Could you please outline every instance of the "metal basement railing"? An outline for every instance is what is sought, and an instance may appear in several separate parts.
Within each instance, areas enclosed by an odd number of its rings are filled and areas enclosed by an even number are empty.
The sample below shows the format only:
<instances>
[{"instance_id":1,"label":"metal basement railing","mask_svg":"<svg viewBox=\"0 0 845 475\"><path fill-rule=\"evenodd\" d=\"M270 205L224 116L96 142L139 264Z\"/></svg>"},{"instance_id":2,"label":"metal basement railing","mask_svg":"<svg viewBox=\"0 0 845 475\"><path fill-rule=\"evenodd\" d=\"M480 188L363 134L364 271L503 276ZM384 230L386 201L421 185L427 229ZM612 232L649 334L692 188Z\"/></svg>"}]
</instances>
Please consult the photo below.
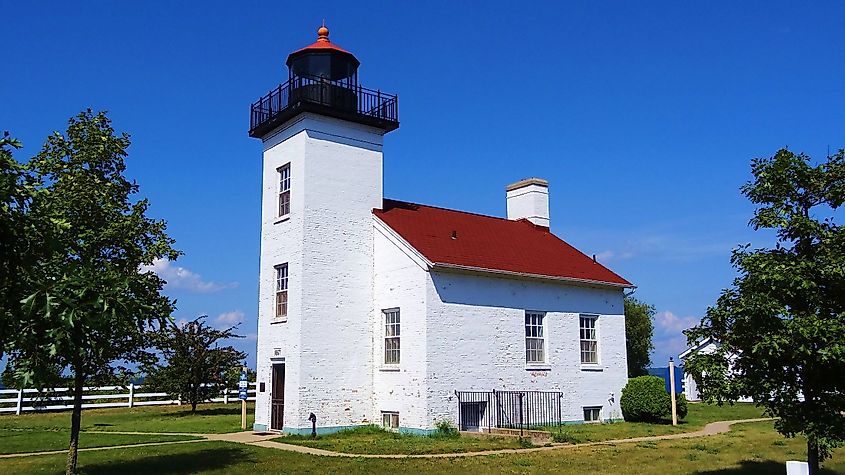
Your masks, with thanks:
<instances>
[{"instance_id":1,"label":"metal basement railing","mask_svg":"<svg viewBox=\"0 0 845 475\"><path fill-rule=\"evenodd\" d=\"M563 424L562 415L562 407L563 393L551 391L455 391L458 401L459 429L463 431L477 431L497 429L519 429L522 436L522 431L550 427L559 427Z\"/></svg>"}]
</instances>

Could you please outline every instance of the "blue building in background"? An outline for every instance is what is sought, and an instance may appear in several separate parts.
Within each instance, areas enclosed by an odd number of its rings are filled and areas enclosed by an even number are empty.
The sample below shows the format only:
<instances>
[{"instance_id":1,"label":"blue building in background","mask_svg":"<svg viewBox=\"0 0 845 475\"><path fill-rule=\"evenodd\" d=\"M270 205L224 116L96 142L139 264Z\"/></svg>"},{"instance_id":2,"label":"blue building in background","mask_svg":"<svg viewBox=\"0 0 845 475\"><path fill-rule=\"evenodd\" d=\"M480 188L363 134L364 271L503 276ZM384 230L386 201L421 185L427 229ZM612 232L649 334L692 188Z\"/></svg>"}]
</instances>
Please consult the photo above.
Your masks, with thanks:
<instances>
[{"instance_id":1,"label":"blue building in background","mask_svg":"<svg viewBox=\"0 0 845 475\"><path fill-rule=\"evenodd\" d=\"M664 367L648 368L647 371L649 375L657 376L664 379L666 391L670 393L669 367ZM676 365L674 374L675 378L675 385L676 393L680 393L684 392L683 383L683 367Z\"/></svg>"}]
</instances>

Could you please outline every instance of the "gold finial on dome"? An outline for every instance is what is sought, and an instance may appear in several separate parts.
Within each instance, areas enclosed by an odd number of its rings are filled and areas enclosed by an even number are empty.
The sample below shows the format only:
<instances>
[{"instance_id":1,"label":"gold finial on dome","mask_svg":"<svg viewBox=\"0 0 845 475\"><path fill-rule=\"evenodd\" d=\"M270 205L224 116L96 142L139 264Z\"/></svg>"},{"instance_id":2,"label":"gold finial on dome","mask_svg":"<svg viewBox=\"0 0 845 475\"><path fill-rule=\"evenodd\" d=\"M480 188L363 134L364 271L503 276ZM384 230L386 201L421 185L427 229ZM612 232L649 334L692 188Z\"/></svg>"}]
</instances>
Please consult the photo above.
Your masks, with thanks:
<instances>
[{"instance_id":1,"label":"gold finial on dome","mask_svg":"<svg viewBox=\"0 0 845 475\"><path fill-rule=\"evenodd\" d=\"M329 42L329 30L325 25L325 20L323 20L323 22L322 26L318 29L317 34L318 32L318 37L317 41L320 41Z\"/></svg>"}]
</instances>

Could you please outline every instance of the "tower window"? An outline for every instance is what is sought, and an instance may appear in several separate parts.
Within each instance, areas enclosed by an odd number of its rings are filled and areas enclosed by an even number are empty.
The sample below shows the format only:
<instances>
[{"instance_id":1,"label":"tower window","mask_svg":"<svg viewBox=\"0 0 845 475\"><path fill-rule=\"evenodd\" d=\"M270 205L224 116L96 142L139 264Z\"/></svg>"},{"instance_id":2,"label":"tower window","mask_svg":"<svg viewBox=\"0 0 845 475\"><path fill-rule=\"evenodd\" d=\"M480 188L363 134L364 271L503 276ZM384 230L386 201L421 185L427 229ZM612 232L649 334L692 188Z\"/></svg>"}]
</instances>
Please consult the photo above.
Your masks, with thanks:
<instances>
[{"instance_id":1,"label":"tower window","mask_svg":"<svg viewBox=\"0 0 845 475\"><path fill-rule=\"evenodd\" d=\"M275 266L276 276L275 301L275 318L287 318L288 302L288 263Z\"/></svg>"},{"instance_id":2,"label":"tower window","mask_svg":"<svg viewBox=\"0 0 845 475\"><path fill-rule=\"evenodd\" d=\"M400 364L400 312L398 308L383 310L385 321L384 356L384 364Z\"/></svg>"},{"instance_id":3,"label":"tower window","mask_svg":"<svg viewBox=\"0 0 845 475\"><path fill-rule=\"evenodd\" d=\"M525 311L525 332L526 354L526 363L531 364L542 363L546 363L545 352L545 345L544 322L545 313L541 312L531 312Z\"/></svg>"},{"instance_id":4,"label":"tower window","mask_svg":"<svg viewBox=\"0 0 845 475\"><path fill-rule=\"evenodd\" d=\"M290 169L290 165L289 163L277 169L279 176L279 186L278 184L279 192L278 202L279 208L279 217L287 216L290 212L290 188L291 182Z\"/></svg>"}]
</instances>

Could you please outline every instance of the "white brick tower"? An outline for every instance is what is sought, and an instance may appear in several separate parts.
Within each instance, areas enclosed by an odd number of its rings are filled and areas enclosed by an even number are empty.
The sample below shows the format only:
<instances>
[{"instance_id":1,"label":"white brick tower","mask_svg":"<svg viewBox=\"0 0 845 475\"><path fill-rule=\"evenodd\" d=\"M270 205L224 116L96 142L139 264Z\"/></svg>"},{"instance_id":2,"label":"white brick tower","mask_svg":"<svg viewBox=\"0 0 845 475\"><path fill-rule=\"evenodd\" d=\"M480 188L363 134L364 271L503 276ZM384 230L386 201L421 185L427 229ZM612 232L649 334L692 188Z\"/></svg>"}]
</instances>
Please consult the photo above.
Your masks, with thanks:
<instances>
[{"instance_id":1,"label":"white brick tower","mask_svg":"<svg viewBox=\"0 0 845 475\"><path fill-rule=\"evenodd\" d=\"M329 41L325 25L319 29L317 42L288 56L289 80L251 105L250 136L263 140L262 219L258 324L256 430L283 430L290 433L311 433L310 415L314 413L319 433L372 422L373 286L373 209L382 207L382 135L398 128L397 97L358 85L358 59Z\"/></svg>"}]
</instances>

